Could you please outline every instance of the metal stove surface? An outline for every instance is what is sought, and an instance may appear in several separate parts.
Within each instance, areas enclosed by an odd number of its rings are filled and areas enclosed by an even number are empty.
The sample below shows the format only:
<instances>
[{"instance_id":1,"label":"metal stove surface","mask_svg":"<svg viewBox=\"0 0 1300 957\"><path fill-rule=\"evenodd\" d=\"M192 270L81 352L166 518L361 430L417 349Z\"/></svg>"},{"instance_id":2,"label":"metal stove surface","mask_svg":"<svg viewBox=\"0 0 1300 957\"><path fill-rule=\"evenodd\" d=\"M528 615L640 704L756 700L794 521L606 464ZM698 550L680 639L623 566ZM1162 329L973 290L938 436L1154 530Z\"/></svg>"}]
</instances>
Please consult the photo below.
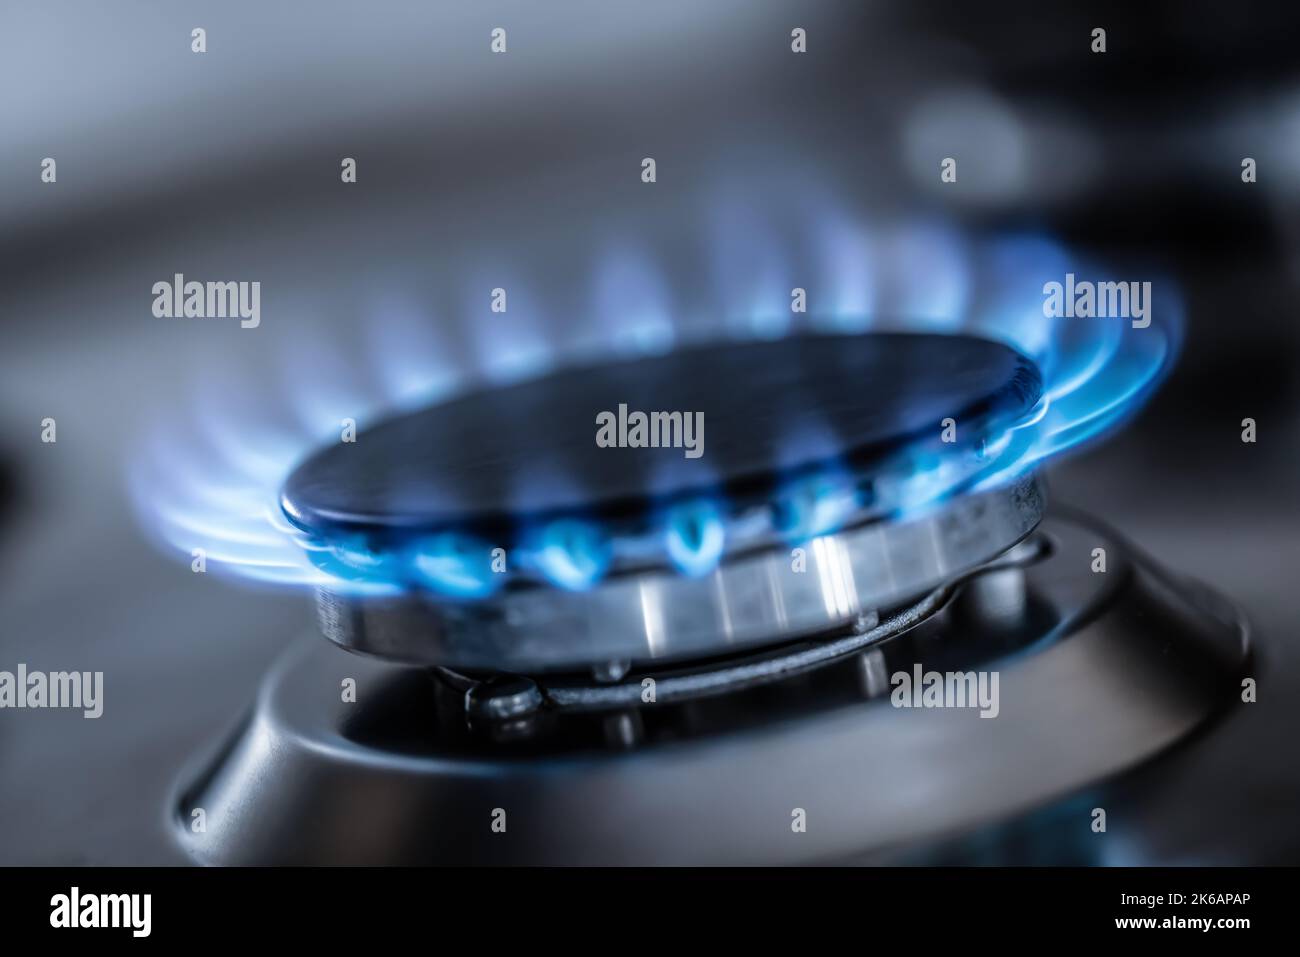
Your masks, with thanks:
<instances>
[{"instance_id":1,"label":"metal stove surface","mask_svg":"<svg viewBox=\"0 0 1300 957\"><path fill-rule=\"evenodd\" d=\"M344 562L367 589L349 596L345 578L321 591L322 627L335 643L385 659L373 666L329 648L291 654L268 677L248 718L216 755L189 772L171 803L173 834L197 860L210 863L666 863L811 862L935 838L1068 793L1155 756L1231 703L1250 657L1250 628L1237 609L1194 583L1176 578L1085 518L1043 520L1043 495L1033 475L978 486L1002 461L986 449L1033 417L1041 389L1036 369L1012 350L977 338L862 335L708 347L635 363L568 371L378 423L365 459L336 444L312 456L286 480L284 510L330 562ZM687 470L654 487L645 455L595 454L582 435L620 393L658 403L688 388L725 450L707 473ZM583 549L598 535L612 557L577 590L544 574L469 596L447 593L418 563L456 535L455 562L486 563L494 534L527 560L528 538L515 528L582 521L593 529L575 542L547 540L546 551ZM694 575L624 548L661 514L704 496L728 503L715 511L728 547ZM971 465L922 510L878 495L892 467L910 476L925 425L942 407L956 407L968 440L932 454ZM786 488L835 471L851 470L834 523L778 532ZM484 496L483 484L504 493L558 456L567 472L590 482L586 498L531 489L520 513ZM973 680L952 709L913 715L890 687L914 672L920 709L923 675L955 673ZM821 820L815 839L791 841L779 825L789 813ZM553 445L509 439L539 431L538 417L575 433ZM830 436L789 456L788 437ZM757 532L736 533L737 517L758 510ZM933 353L939 375L910 374ZM753 412L766 427L751 441ZM401 588L397 600L368 590ZM493 475L461 482L465 470ZM699 382L704 367L724 374Z\"/></svg>"},{"instance_id":2,"label":"metal stove surface","mask_svg":"<svg viewBox=\"0 0 1300 957\"><path fill-rule=\"evenodd\" d=\"M1078 518L1048 521L1029 546L869 626L687 671L637 670L592 687L544 679L472 680L364 661L314 642L285 657L269 678L248 720L214 758L197 766L173 804L175 836L198 861L223 864L424 863L678 864L808 863L914 845L1042 804L1152 757L1233 703L1248 656L1248 627L1235 608L1192 583L1172 578L1112 537ZM903 711L892 705L891 674L991 668L1002 680L984 710ZM1114 557L1108 575L1079 574L1076 565L1100 542ZM357 682L357 703L324 708L321 689ZM793 809L816 823L804 833L785 827ZM189 826L198 807L212 824L200 834ZM510 824L500 832L485 826L495 814ZM647 707L646 681L658 687Z\"/></svg>"}]
</instances>

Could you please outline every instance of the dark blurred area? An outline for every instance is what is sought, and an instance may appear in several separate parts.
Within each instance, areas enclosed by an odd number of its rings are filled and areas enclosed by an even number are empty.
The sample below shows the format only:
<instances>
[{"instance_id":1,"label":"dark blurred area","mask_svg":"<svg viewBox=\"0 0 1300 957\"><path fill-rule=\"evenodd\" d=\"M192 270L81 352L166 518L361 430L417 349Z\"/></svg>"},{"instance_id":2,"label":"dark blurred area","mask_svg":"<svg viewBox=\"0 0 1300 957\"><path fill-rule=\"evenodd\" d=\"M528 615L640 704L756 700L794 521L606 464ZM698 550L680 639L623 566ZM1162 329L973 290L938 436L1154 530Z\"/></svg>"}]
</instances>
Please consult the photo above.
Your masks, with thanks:
<instances>
[{"instance_id":1,"label":"dark blurred area","mask_svg":"<svg viewBox=\"0 0 1300 957\"><path fill-rule=\"evenodd\" d=\"M1038 3L667 2L621 7L600 3L222 5L208 9L16 1L0 17L0 342L0 640L4 666L106 670L109 721L62 713L0 718L0 863L135 863L180 861L157 826L180 766L238 716L276 653L312 628L309 597L192 575L185 559L156 552L136 525L124 477L156 411L181 405L219 368L281 391L294 387L279 362L364 333L382 310L414 304L438 326L449 365L471 367L525 337L579 338L592 266L611 245L646 247L681 301L695 303L701 212L723 193L756 210L808 188L858 217L940 215L975 233L1036 229L1112 261L1156 265L1180 282L1187 314L1181 359L1159 393L1126 431L1048 470L1052 496L1095 512L1163 561L1240 601L1258 630L1260 702L1152 764L1110 784L1130 812L1112 825L1128 852L1104 861L1039 841L1036 819L898 859L1006 863L1273 863L1297 859L1300 770L1291 756L1300 703L1294 568L1300 567L1300 62L1300 6L1244 3ZM263 327L161 322L150 315L150 285L175 273L263 282ZM519 275L544 322L491 328L485 289ZM339 188L339 158L358 158L357 188ZM959 157L957 188L939 182L938 160ZM509 53L494 57L487 44L493 27L508 28ZM653 191L638 179L643 156L659 163ZM790 54L791 28L807 29L808 54ZM41 158L58 159L58 184L40 182ZM191 54L189 33L205 27L209 52ZM44 417L58 420L58 443L40 442ZM1257 160L1258 182L1242 183L1242 158ZM1090 51L1092 28L1107 30L1107 52ZM1240 441L1245 417L1258 421L1258 442Z\"/></svg>"}]
</instances>

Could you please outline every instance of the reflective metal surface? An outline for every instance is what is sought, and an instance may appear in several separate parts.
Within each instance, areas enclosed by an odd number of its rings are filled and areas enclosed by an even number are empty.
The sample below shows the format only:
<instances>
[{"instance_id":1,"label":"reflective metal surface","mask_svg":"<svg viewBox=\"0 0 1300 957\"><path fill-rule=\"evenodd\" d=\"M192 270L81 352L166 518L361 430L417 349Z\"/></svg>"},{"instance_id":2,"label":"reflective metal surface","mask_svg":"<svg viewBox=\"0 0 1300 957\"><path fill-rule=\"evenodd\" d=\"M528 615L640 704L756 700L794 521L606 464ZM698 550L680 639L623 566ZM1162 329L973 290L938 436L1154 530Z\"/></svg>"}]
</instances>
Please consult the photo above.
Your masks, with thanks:
<instances>
[{"instance_id":1,"label":"reflective metal surface","mask_svg":"<svg viewBox=\"0 0 1300 957\"><path fill-rule=\"evenodd\" d=\"M844 627L862 615L916 596L1004 552L1036 527L1044 508L1042 491L1033 476L1012 485L954 499L925 516L906 523L875 522L812 540L795 557L790 550L770 550L731 559L707 576L693 579L667 570L607 579L583 594L540 587L508 590L487 602L445 605L413 594L393 599L363 599L320 591L319 614L324 635L347 648L396 660L461 668L521 672L586 668L605 660L666 661L721 653ZM807 564L804 572L795 569L796 557Z\"/></svg>"},{"instance_id":2,"label":"reflective metal surface","mask_svg":"<svg viewBox=\"0 0 1300 957\"><path fill-rule=\"evenodd\" d=\"M998 672L1002 703L995 721L966 709L893 708L879 681L863 680L855 698L792 692L784 699L763 698L756 725L710 726L694 705L643 705L600 745L567 746L563 761L539 748L463 739L464 711L440 712L429 703L434 683L422 671L347 655L319 641L304 641L270 676L249 719L216 758L189 777L172 805L172 830L191 857L206 863L520 862L525 863L769 863L832 860L897 847L1013 816L1148 759L1234 700L1248 655L1246 626L1230 605L1129 555L1121 541L1086 524L1049 518L1042 531L1054 542L1051 556L1025 569L1026 615L1014 641L988 643L990 633L1012 634L979 619L982 600L953 604L931 631L929 622L886 644L865 674L953 664ZM339 704L334 690L348 676L357 680L358 704ZM1106 547L1111 562L1105 575L1089 572L1091 550ZM196 835L188 824L195 807L206 809L207 831ZM794 809L807 816L807 832L791 830ZM662 722L687 707L671 736ZM858 655L844 660L855 675Z\"/></svg>"}]
</instances>

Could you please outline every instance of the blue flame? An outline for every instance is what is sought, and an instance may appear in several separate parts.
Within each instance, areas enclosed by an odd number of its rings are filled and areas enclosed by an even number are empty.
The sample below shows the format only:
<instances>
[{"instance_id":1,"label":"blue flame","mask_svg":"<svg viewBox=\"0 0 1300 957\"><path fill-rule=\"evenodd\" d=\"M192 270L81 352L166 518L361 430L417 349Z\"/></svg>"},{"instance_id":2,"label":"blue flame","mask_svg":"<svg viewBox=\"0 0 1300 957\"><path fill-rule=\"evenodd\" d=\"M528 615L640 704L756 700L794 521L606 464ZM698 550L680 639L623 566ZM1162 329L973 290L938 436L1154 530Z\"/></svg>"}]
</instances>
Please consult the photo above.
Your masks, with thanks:
<instances>
[{"instance_id":1,"label":"blue flame","mask_svg":"<svg viewBox=\"0 0 1300 957\"><path fill-rule=\"evenodd\" d=\"M666 515L666 551L675 566L686 575L696 577L709 573L717 566L723 555L726 539L726 519L723 511L716 502L707 499L680 503L671 507Z\"/></svg>"},{"instance_id":2,"label":"blue flame","mask_svg":"<svg viewBox=\"0 0 1300 957\"><path fill-rule=\"evenodd\" d=\"M683 288L650 249L613 242L594 263L578 336L560 331L525 275L497 264L475 273L461 295L468 326L458 332L416 302L367 295L366 341L355 349L336 348L332 339L304 337L264 378L283 387L279 396L251 389L248 373L204 384L198 408L160 426L133 463L131 486L136 508L159 543L218 573L279 585L322 586L368 595L419 589L453 600L486 598L517 577L582 591L622 566L668 565L690 576L707 575L731 549L774 536L806 542L870 517L908 517L964 491L1004 483L1121 425L1143 402L1172 363L1181 335L1182 304L1173 283L1153 280L1154 321L1144 329L1122 320L1045 317L1044 286L1071 273L1094 280L1142 278L1111 274L1036 232L987 240L964 235L936 220L867 223L853 218L826 197L798 195L799 222L792 227L768 208L733 198L716 205L705 249L688 257L701 274ZM920 445L879 466L866 481L842 465L791 474L767 510L739 506L716 494L666 504L641 532L612 537L601 521L577 516L556 517L521 534L509 553L509 571L494 566L492 544L457 532L391 544L349 534L321 540L290 524L279 507L278 490L295 464L322 442L337 441L344 419L363 427L371 418L456 395L478 382L503 382L543 374L575 358L656 354L686 342L719 338L770 339L807 331L850 333L878 330L971 334L1007 343L1037 363L1045 389L1037 408L1004 431L955 447ZM780 464L792 468L835 451L834 436L790 435ZM508 311L489 315L484 289L509 286ZM792 310L794 288L806 291L807 314ZM571 475L534 476L561 488Z\"/></svg>"},{"instance_id":3,"label":"blue flame","mask_svg":"<svg viewBox=\"0 0 1300 957\"><path fill-rule=\"evenodd\" d=\"M970 294L970 276L966 267L967 255L959 235L934 223L909 225L891 234L885 253L891 263L887 273L895 278L887 310L892 314L905 317L924 326L931 332L950 331L959 328L965 315Z\"/></svg>"},{"instance_id":4,"label":"blue flame","mask_svg":"<svg viewBox=\"0 0 1300 957\"><path fill-rule=\"evenodd\" d=\"M562 518L547 523L525 547L525 560L536 568L552 584L568 590L579 591L585 590L603 578L610 565L612 554L611 543L604 530L596 522L578 519Z\"/></svg>"},{"instance_id":5,"label":"blue flame","mask_svg":"<svg viewBox=\"0 0 1300 957\"><path fill-rule=\"evenodd\" d=\"M393 556L371 546L364 536L355 533L336 536L328 543L304 542L303 546L309 557L317 567L334 577L359 582L380 582L393 581L398 577L401 567Z\"/></svg>"},{"instance_id":6,"label":"blue flame","mask_svg":"<svg viewBox=\"0 0 1300 957\"><path fill-rule=\"evenodd\" d=\"M791 291L796 285L789 267L790 255L783 247L783 233L764 218L761 207L753 203L751 197L726 192L718 200L713 211L713 228L710 252L713 262L713 286L716 302L730 304L725 311L731 333L736 337L769 340L785 337L792 329Z\"/></svg>"},{"instance_id":7,"label":"blue flame","mask_svg":"<svg viewBox=\"0 0 1300 957\"><path fill-rule=\"evenodd\" d=\"M773 525L776 532L790 542L801 542L838 531L847 519L861 507L862 499L860 488L849 476L837 468L800 477L787 483L778 491L774 505Z\"/></svg>"},{"instance_id":8,"label":"blue flame","mask_svg":"<svg viewBox=\"0 0 1300 957\"><path fill-rule=\"evenodd\" d=\"M675 343L676 329L671 319L672 310L662 278L650 265L650 258L643 252L637 253L625 248L616 248L606 255L596 272L592 306L596 317L620 316L613 330L613 350L619 354L631 353L637 355L659 354L669 351Z\"/></svg>"},{"instance_id":9,"label":"blue flame","mask_svg":"<svg viewBox=\"0 0 1300 957\"><path fill-rule=\"evenodd\" d=\"M818 271L818 286L826 291L827 303L824 319L831 331L848 333L864 331L877 311L877 275L875 250L870 233L863 224L848 221L831 211L826 213L814 234L815 254L821 265Z\"/></svg>"},{"instance_id":10,"label":"blue flame","mask_svg":"<svg viewBox=\"0 0 1300 957\"><path fill-rule=\"evenodd\" d=\"M445 597L468 599L484 598L496 592L505 583L505 564L493 567L495 562L504 560L504 555L480 539L459 533L446 532L417 540L410 548L410 566L418 583Z\"/></svg>"}]
</instances>

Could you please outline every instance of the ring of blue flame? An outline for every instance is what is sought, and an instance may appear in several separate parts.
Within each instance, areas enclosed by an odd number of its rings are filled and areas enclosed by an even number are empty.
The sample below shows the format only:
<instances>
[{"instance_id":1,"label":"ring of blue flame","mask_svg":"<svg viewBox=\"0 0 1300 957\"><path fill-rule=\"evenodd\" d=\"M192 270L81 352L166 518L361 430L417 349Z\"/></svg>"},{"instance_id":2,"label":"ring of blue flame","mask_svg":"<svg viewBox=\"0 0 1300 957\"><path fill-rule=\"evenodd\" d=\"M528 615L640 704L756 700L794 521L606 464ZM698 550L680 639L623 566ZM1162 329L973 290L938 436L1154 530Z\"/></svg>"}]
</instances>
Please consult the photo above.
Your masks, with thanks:
<instances>
[{"instance_id":1,"label":"ring of blue flame","mask_svg":"<svg viewBox=\"0 0 1300 957\"><path fill-rule=\"evenodd\" d=\"M297 462L335 430L341 415L379 414L447 397L462 380L435 353L416 358L400 322L377 321L377 384L370 392L339 394L318 379L296 384L293 428L264 432L210 410L155 436L131 474L136 507L161 543L247 580L375 594L422 590L453 601L487 599L513 581L542 581L573 592L589 589L619 568L640 564L673 568L685 576L707 576L733 550L768 540L799 543L832 533L848 524L880 518L907 519L968 490L1003 484L1118 426L1138 409L1171 365L1180 341L1182 308L1172 282L1153 280L1154 320L1144 329L1121 319L1048 318L1043 312L1043 285L1069 272L1098 281L1138 279L1097 268L1046 237L1031 235L975 241L932 225L903 227L889 242L872 245L870 232L833 220L824 228L825 307L806 320L789 314L788 299L763 298L724 329L732 339L769 338L800 332L916 331L976 335L1008 344L1036 362L1044 380L1043 396L1028 416L960 445L925 444L883 463L866 477L839 463L790 479L765 509L735 507L714 490L663 504L636 534L614 533L599 520L569 515L523 530L509 550L472 534L447 530L389 548L356 534L327 540L305 533L286 519L276 499L281 484ZM621 256L597 288L622 285L624 300L642 304L608 335L612 354L658 353L692 336L673 321L644 264L635 269ZM564 345L538 337L529 348L502 351L486 373L494 381L512 381L546 373L567 361Z\"/></svg>"}]
</instances>

